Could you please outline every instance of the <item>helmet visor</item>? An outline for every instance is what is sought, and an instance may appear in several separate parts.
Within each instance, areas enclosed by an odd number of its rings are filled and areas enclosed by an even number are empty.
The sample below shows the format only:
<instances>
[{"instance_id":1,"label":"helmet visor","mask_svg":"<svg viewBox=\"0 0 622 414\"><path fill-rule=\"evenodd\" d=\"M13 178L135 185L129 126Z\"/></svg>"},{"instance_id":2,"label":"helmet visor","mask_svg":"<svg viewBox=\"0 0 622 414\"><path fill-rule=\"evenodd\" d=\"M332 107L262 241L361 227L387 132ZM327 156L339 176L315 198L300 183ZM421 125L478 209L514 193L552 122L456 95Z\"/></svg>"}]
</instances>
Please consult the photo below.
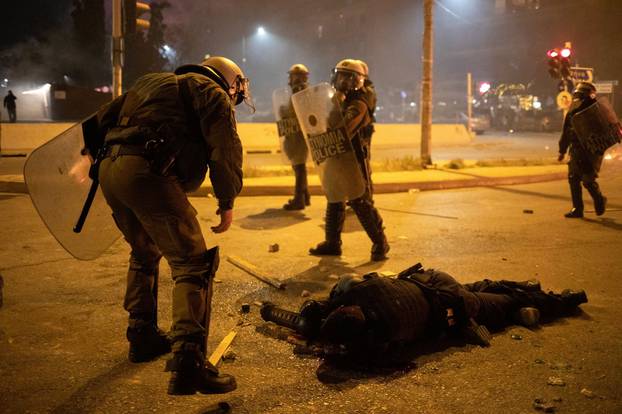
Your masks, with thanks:
<instances>
[{"instance_id":1,"label":"helmet visor","mask_svg":"<svg viewBox=\"0 0 622 414\"><path fill-rule=\"evenodd\" d=\"M359 77L361 76L353 72L348 71L336 70L333 75L332 80L332 84L337 90L341 92L346 93L352 90L356 89L359 83Z\"/></svg>"}]
</instances>

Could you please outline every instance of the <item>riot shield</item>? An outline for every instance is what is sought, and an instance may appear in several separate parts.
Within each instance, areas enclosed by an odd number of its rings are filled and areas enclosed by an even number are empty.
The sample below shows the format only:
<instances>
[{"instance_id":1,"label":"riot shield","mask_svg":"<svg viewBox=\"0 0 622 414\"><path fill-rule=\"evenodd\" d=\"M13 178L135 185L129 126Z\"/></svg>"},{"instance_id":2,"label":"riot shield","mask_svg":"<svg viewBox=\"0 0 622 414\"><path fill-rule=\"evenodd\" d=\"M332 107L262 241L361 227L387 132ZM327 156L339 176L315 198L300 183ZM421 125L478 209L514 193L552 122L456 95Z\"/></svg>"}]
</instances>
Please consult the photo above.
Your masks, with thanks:
<instances>
[{"instance_id":1,"label":"riot shield","mask_svg":"<svg viewBox=\"0 0 622 414\"><path fill-rule=\"evenodd\" d=\"M364 194L366 186L362 173L351 143L346 133L339 104L333 100L334 90L327 82L310 87L293 95L292 100L296 115L315 164L318 170L323 189L329 202L340 202L358 198Z\"/></svg>"},{"instance_id":2,"label":"riot shield","mask_svg":"<svg viewBox=\"0 0 622 414\"><path fill-rule=\"evenodd\" d=\"M601 155L610 147L618 143L622 140L622 126L608 100L604 97L599 97L597 101L585 109L573 115L571 121L578 138L585 149L594 154Z\"/></svg>"},{"instance_id":3,"label":"riot shield","mask_svg":"<svg viewBox=\"0 0 622 414\"><path fill-rule=\"evenodd\" d=\"M100 191L96 192L84 225L80 233L75 233L73 229L82 211L93 181L89 177L89 170L95 157L91 155L97 150L97 121L94 116L77 124L33 151L26 161L24 168L24 179L34 206L51 233L70 254L80 260L92 260L102 254L120 235L111 215L111 211Z\"/></svg>"},{"instance_id":4,"label":"riot shield","mask_svg":"<svg viewBox=\"0 0 622 414\"><path fill-rule=\"evenodd\" d=\"M291 102L291 94L287 88L278 89L273 92L273 106L275 117L277 121L277 128L280 141L281 152L285 157L287 161L293 165L303 164L306 163L308 156L308 149L302 133Z\"/></svg>"}]
</instances>

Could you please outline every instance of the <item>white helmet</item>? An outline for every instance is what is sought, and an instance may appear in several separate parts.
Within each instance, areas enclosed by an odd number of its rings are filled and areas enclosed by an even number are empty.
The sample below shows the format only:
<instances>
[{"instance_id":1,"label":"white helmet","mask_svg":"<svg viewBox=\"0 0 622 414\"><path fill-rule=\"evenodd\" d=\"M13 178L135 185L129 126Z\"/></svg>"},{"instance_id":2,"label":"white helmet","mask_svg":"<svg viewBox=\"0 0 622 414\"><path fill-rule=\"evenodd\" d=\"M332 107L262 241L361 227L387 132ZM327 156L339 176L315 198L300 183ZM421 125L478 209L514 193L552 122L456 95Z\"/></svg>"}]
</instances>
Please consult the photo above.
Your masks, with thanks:
<instances>
[{"instance_id":1,"label":"white helmet","mask_svg":"<svg viewBox=\"0 0 622 414\"><path fill-rule=\"evenodd\" d=\"M365 72L364 66L359 60L353 59L343 59L337 63L333 71L332 83L335 88L345 93L349 92L351 90L357 90L364 86Z\"/></svg>"},{"instance_id":2,"label":"white helmet","mask_svg":"<svg viewBox=\"0 0 622 414\"><path fill-rule=\"evenodd\" d=\"M309 78L309 69L304 65L299 63L291 66L289 70L288 69L289 79L288 84L292 89L294 93L304 89L307 87Z\"/></svg>"},{"instance_id":3,"label":"white helmet","mask_svg":"<svg viewBox=\"0 0 622 414\"><path fill-rule=\"evenodd\" d=\"M200 64L211 69L223 80L226 85L226 90L236 106L244 101L248 101L251 99L249 83L250 85L250 80L244 76L243 72L237 64L228 58L216 56L210 56Z\"/></svg>"},{"instance_id":4,"label":"white helmet","mask_svg":"<svg viewBox=\"0 0 622 414\"><path fill-rule=\"evenodd\" d=\"M362 60L358 60L358 61L362 66L364 72L364 76L367 80L369 77L369 68L366 62Z\"/></svg>"},{"instance_id":5,"label":"white helmet","mask_svg":"<svg viewBox=\"0 0 622 414\"><path fill-rule=\"evenodd\" d=\"M301 74L306 74L308 75L310 73L307 67L303 64L298 63L293 65L292 65L288 71L288 74L296 73Z\"/></svg>"}]
</instances>

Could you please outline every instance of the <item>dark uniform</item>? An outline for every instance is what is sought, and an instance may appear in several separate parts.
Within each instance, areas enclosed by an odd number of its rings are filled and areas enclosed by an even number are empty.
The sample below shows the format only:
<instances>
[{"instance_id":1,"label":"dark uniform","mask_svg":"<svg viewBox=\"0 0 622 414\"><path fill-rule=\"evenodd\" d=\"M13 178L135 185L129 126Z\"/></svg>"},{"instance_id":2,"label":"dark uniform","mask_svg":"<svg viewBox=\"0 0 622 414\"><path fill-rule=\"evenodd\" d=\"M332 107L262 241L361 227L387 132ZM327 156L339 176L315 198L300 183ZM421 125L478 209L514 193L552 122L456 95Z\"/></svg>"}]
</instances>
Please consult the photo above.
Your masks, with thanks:
<instances>
[{"instance_id":1,"label":"dark uniform","mask_svg":"<svg viewBox=\"0 0 622 414\"><path fill-rule=\"evenodd\" d=\"M167 346L157 328L157 282L159 261L163 255L170 265L173 280L172 325L169 335L175 355L195 354L199 360L204 352L209 320L213 276L218 264L218 257L208 253L195 210L188 200L185 192L195 190L205 178L207 167L221 213L232 209L234 200L242 188L242 146L237 134L233 107L230 97L219 83L202 73L191 72L181 75L170 73L155 73L142 76L127 93L113 101L99 112L100 125L105 134L106 156L101 163L99 177L104 196L112 209L115 221L131 248L124 307L129 313L128 339L130 343L130 360L137 362L148 360L167 351ZM192 393L197 389L203 392L199 383L169 388L169 394ZM213 386L212 393L220 385L209 383L204 388Z\"/></svg>"},{"instance_id":2,"label":"dark uniform","mask_svg":"<svg viewBox=\"0 0 622 414\"><path fill-rule=\"evenodd\" d=\"M375 107L375 94L364 88L345 90L345 98L341 104L341 110L346 133L351 142L366 183L366 190L363 196L348 202L356 214L362 226L373 243L371 251L371 260L376 261L385 260L390 247L385 235L382 218L374 205L369 162L370 156L370 139L369 128L373 128L371 108ZM327 203L326 216L325 240L316 247L310 249L310 253L316 255L341 255L341 235L345 219L345 211L346 203ZM351 61L347 60L338 63L337 71L342 62Z\"/></svg>"},{"instance_id":3,"label":"dark uniform","mask_svg":"<svg viewBox=\"0 0 622 414\"><path fill-rule=\"evenodd\" d=\"M290 199L283 207L286 210L301 210L310 205L310 195L308 189L308 181L307 176L306 161L308 157L308 149L302 132L298 123L291 99L290 99L287 106L283 106L279 108L279 115L281 120L287 120L289 126L283 144L283 149L286 155L291 162L295 177L295 187L294 198ZM289 85L293 94L302 91L308 87L308 80L309 72L305 65L299 64L293 64L288 72L289 76Z\"/></svg>"},{"instance_id":4,"label":"dark uniform","mask_svg":"<svg viewBox=\"0 0 622 414\"><path fill-rule=\"evenodd\" d=\"M498 329L513 323L535 326L541 318L550 319L564 315L574 310L580 304L588 301L584 291L576 292L567 290L559 294L543 292L535 280L523 282L482 280L471 284L461 284L448 274L434 270L422 270L419 264L400 273L396 279L381 277L374 273L359 277L342 277L333 288L327 301L321 302L308 302L303 305L299 318L305 320L295 325L283 324L321 342L337 345L343 345L351 356L368 356L389 350L393 346L409 345L421 340L437 338L441 335L454 333L481 345L489 345L490 335L485 327ZM269 312L262 308L262 317L280 323L282 319L270 317L279 314L279 310ZM296 329L302 325L306 330Z\"/></svg>"},{"instance_id":5,"label":"dark uniform","mask_svg":"<svg viewBox=\"0 0 622 414\"><path fill-rule=\"evenodd\" d=\"M602 195L597 180L603 157L602 155L594 154L583 148L572 126L572 119L575 114L585 109L596 102L595 95L595 89L592 84L580 82L574 92L572 104L564 120L563 129L559 142L559 155L560 162L569 149L570 159L568 163L568 178L573 206L572 210L565 215L568 218L583 218L584 207L581 184L586 188L593 199L597 216L605 212L607 198Z\"/></svg>"},{"instance_id":6,"label":"dark uniform","mask_svg":"<svg viewBox=\"0 0 622 414\"><path fill-rule=\"evenodd\" d=\"M3 102L3 106L6 108L9 115L9 119L11 123L17 122L16 121L16 105L15 101L17 100L17 97L13 94L11 90L9 90L7 96L4 98Z\"/></svg>"}]
</instances>

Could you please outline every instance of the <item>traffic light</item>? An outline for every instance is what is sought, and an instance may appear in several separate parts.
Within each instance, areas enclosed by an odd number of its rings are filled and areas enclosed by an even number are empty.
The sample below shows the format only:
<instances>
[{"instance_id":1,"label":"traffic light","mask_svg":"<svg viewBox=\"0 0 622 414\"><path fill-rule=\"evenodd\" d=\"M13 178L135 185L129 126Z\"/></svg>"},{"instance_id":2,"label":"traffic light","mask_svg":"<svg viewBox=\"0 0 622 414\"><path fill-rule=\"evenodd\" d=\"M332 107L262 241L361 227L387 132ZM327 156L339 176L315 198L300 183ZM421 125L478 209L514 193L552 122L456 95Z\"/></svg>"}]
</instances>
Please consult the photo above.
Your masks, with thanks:
<instances>
[{"instance_id":1,"label":"traffic light","mask_svg":"<svg viewBox=\"0 0 622 414\"><path fill-rule=\"evenodd\" d=\"M125 26L124 34L132 34L136 33L137 29L147 30L149 27L149 21L139 17L146 13L150 13L151 9L149 4L144 2L133 0L124 0L124 9L123 7Z\"/></svg>"},{"instance_id":2,"label":"traffic light","mask_svg":"<svg viewBox=\"0 0 622 414\"><path fill-rule=\"evenodd\" d=\"M551 77L555 79L562 79L561 72L561 62L560 53L559 49L552 49L547 52L547 56L549 57L548 64L548 71Z\"/></svg>"}]
</instances>

